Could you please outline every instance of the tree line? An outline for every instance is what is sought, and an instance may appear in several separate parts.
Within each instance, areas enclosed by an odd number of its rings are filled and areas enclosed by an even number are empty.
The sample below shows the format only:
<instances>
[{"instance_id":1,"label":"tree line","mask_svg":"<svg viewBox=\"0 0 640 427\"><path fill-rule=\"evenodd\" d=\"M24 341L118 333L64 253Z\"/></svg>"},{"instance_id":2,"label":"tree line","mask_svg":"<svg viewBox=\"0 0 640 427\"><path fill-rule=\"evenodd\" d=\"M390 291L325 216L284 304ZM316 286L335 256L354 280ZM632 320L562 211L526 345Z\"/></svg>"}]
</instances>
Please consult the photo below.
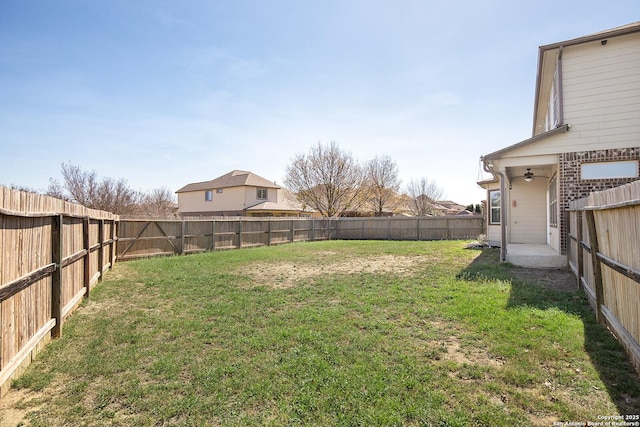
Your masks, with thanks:
<instances>
[{"instance_id":1,"label":"tree line","mask_svg":"<svg viewBox=\"0 0 640 427\"><path fill-rule=\"evenodd\" d=\"M14 189L48 195L74 203L80 204L89 208L111 212L118 215L133 216L167 217L175 214L177 206L173 192L165 187L153 189L145 192L132 189L124 178L117 179L105 177L99 178L96 172L82 170L79 166L64 162L61 166L62 181L51 178L48 187L43 191L12 185Z\"/></svg>"},{"instance_id":2,"label":"tree line","mask_svg":"<svg viewBox=\"0 0 640 427\"><path fill-rule=\"evenodd\" d=\"M304 208L310 208L327 217L336 217L367 212L376 216L381 216L401 210L409 210L413 215L420 216L433 215L437 209L437 201L443 199L444 191L441 186L425 177L410 180L401 194L402 184L396 162L388 155L378 156L364 163L357 161L350 152L344 151L333 141L327 144L320 143L311 147L308 153L296 154L287 167L284 186ZM119 215L165 217L175 215L177 206L174 193L165 186L144 192L132 189L125 179L100 178L94 170L86 171L70 163L63 163L61 167L62 181L51 178L47 190L36 192L83 205L89 208L112 212ZM30 189L13 186L18 189L35 192Z\"/></svg>"},{"instance_id":3,"label":"tree line","mask_svg":"<svg viewBox=\"0 0 640 427\"><path fill-rule=\"evenodd\" d=\"M445 191L437 183L426 178L413 179L406 185L406 195L399 194L401 187L398 165L388 155L378 156L362 164L355 159L350 152L342 151L334 140L328 144L319 143L311 148L308 153L295 155L286 170L284 185L304 207L309 207L328 217L343 216L353 212L369 211L378 217L406 206L415 216L432 215L437 208L435 203L443 197Z\"/></svg>"}]
</instances>

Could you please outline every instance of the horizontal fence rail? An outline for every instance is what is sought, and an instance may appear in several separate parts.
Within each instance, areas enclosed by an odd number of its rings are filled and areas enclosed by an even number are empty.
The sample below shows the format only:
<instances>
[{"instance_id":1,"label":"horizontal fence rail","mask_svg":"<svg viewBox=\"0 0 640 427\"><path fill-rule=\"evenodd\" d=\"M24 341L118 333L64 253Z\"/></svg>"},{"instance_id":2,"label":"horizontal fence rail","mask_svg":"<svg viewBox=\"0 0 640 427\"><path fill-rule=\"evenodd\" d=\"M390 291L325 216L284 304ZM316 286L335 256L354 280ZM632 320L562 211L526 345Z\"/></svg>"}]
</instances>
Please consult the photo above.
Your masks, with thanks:
<instances>
[{"instance_id":1,"label":"horizontal fence rail","mask_svg":"<svg viewBox=\"0 0 640 427\"><path fill-rule=\"evenodd\" d=\"M640 210L640 180L613 189L595 193L586 198L570 202L568 244L568 255L570 267L595 310L598 321L607 324L626 349L636 369L640 372L640 289Z\"/></svg>"},{"instance_id":2,"label":"horizontal fence rail","mask_svg":"<svg viewBox=\"0 0 640 427\"><path fill-rule=\"evenodd\" d=\"M117 216L107 212L97 211L49 197L22 192L0 187L0 397L9 389L10 381L21 373L50 338L61 336L63 321L89 293L92 287L101 279L103 272L115 262L115 235Z\"/></svg>"}]
</instances>

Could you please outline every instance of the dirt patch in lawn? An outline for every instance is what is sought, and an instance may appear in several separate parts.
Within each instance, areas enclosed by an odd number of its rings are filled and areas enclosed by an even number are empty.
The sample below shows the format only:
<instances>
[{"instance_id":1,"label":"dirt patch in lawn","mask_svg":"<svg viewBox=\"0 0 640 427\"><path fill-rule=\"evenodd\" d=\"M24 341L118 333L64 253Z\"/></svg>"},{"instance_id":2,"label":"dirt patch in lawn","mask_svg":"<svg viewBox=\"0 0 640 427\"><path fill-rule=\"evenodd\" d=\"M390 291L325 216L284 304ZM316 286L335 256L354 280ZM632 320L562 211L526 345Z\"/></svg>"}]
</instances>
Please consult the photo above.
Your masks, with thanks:
<instances>
[{"instance_id":1,"label":"dirt patch in lawn","mask_svg":"<svg viewBox=\"0 0 640 427\"><path fill-rule=\"evenodd\" d=\"M519 279L525 282L536 285L559 291L572 291L577 290L577 281L575 276L571 271L562 269L552 269L530 268L515 267L510 270L513 275Z\"/></svg>"},{"instance_id":2,"label":"dirt patch in lawn","mask_svg":"<svg viewBox=\"0 0 640 427\"><path fill-rule=\"evenodd\" d=\"M361 273L410 275L420 264L430 260L426 257L409 256L381 255L382 256L347 259L340 261L329 261L312 264L307 263L299 264L288 262L283 262L275 264L267 263L252 264L249 271L245 269L242 273L249 276L252 280L252 286L267 286L275 288L288 288L294 286L302 281L330 274L356 274Z\"/></svg>"},{"instance_id":3,"label":"dirt patch in lawn","mask_svg":"<svg viewBox=\"0 0 640 427\"><path fill-rule=\"evenodd\" d=\"M5 427L28 426L31 424L25 419L28 413L39 409L43 406L39 401L46 396L40 392L35 392L28 389L12 389L8 394L0 399L0 427Z\"/></svg>"}]
</instances>

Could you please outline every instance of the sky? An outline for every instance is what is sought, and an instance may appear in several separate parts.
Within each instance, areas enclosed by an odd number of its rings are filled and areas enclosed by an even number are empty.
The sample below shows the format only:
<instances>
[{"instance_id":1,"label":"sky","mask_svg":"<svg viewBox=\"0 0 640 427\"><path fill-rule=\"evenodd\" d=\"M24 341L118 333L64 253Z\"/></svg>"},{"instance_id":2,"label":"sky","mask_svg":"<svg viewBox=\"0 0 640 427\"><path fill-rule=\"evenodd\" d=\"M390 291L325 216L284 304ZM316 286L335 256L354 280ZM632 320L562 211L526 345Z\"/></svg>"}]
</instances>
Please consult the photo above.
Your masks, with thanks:
<instances>
[{"instance_id":1,"label":"sky","mask_svg":"<svg viewBox=\"0 0 640 427\"><path fill-rule=\"evenodd\" d=\"M446 198L465 205L480 202L486 195L475 183L482 178L479 157L531 137L538 46L571 39L640 20L640 3L636 0L549 0L527 1L501 0L315 0L55 0L0 0L0 184L45 190L51 178L61 181L61 164L70 163L99 176L126 180L131 188L143 191L164 187L174 191L191 182L208 181L236 169L247 170L282 185L293 156L308 153L312 146L335 141L341 149L363 163L377 156L388 156L396 162L403 185L425 177L443 187Z\"/></svg>"}]
</instances>

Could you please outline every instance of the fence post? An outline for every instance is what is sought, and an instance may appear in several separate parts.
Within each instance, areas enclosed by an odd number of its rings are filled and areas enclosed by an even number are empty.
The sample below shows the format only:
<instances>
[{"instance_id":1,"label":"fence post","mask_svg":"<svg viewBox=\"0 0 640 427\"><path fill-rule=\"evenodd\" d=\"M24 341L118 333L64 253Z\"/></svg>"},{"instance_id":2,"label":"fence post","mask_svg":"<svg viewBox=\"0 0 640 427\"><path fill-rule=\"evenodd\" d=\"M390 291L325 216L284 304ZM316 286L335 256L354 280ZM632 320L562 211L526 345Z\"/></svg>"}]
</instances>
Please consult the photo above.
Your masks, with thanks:
<instances>
[{"instance_id":1,"label":"fence post","mask_svg":"<svg viewBox=\"0 0 640 427\"><path fill-rule=\"evenodd\" d=\"M590 242L591 254L594 276L594 282L596 298L596 318L599 323L604 323L604 320L602 310L602 305L604 302L604 296L601 263L598 257L599 249L594 211L592 210L585 210Z\"/></svg>"},{"instance_id":2,"label":"fence post","mask_svg":"<svg viewBox=\"0 0 640 427\"><path fill-rule=\"evenodd\" d=\"M451 236L450 223L449 218L445 216L446 234L446 240L451 240Z\"/></svg>"},{"instance_id":3,"label":"fence post","mask_svg":"<svg viewBox=\"0 0 640 427\"><path fill-rule=\"evenodd\" d=\"M389 216L387 219L387 240L391 240L391 219Z\"/></svg>"},{"instance_id":4,"label":"fence post","mask_svg":"<svg viewBox=\"0 0 640 427\"><path fill-rule=\"evenodd\" d=\"M582 283L582 277L584 269L583 239L583 211L577 210L574 212L576 216L576 221L577 257L577 268L578 272L577 277L577 281L578 289L584 291Z\"/></svg>"},{"instance_id":5,"label":"fence post","mask_svg":"<svg viewBox=\"0 0 640 427\"><path fill-rule=\"evenodd\" d=\"M271 243L272 237L272 221L270 218L268 221L267 240L267 245L270 246L271 246L272 242Z\"/></svg>"},{"instance_id":6,"label":"fence post","mask_svg":"<svg viewBox=\"0 0 640 427\"><path fill-rule=\"evenodd\" d=\"M185 239L186 225L186 221L183 219L181 223L181 229L180 246L180 250L179 254L181 254L181 255L185 253Z\"/></svg>"},{"instance_id":7,"label":"fence post","mask_svg":"<svg viewBox=\"0 0 640 427\"><path fill-rule=\"evenodd\" d=\"M216 228L216 221L214 220L212 220L212 237L211 250L213 251L215 250L215 246Z\"/></svg>"},{"instance_id":8,"label":"fence post","mask_svg":"<svg viewBox=\"0 0 640 427\"><path fill-rule=\"evenodd\" d=\"M311 241L315 241L315 219L313 218L311 218L311 234L310 239Z\"/></svg>"},{"instance_id":9,"label":"fence post","mask_svg":"<svg viewBox=\"0 0 640 427\"><path fill-rule=\"evenodd\" d=\"M420 231L420 218L416 218L416 226L417 240L420 241L421 234Z\"/></svg>"},{"instance_id":10,"label":"fence post","mask_svg":"<svg viewBox=\"0 0 640 427\"><path fill-rule=\"evenodd\" d=\"M52 263L55 263L56 268L52 275L51 317L56 321L55 325L52 330L52 337L57 338L62 337L62 324L63 320L62 315L63 304L62 299L62 287L63 269L62 265L63 255L63 215L57 215L52 217L51 235L52 253Z\"/></svg>"},{"instance_id":11,"label":"fence post","mask_svg":"<svg viewBox=\"0 0 640 427\"><path fill-rule=\"evenodd\" d=\"M291 220L291 225L290 230L291 238L290 240L292 244L295 240L295 224L293 220Z\"/></svg>"},{"instance_id":12,"label":"fence post","mask_svg":"<svg viewBox=\"0 0 640 427\"><path fill-rule=\"evenodd\" d=\"M239 224L238 227L238 248L241 248L242 246L242 240L243 226L242 222L243 222L242 218L239 218L238 223Z\"/></svg>"},{"instance_id":13,"label":"fence post","mask_svg":"<svg viewBox=\"0 0 640 427\"><path fill-rule=\"evenodd\" d=\"M99 228L98 235L99 244L98 255L98 270L100 274L98 279L100 283L103 279L104 271L104 219L100 219L98 223L98 230Z\"/></svg>"},{"instance_id":14,"label":"fence post","mask_svg":"<svg viewBox=\"0 0 640 427\"><path fill-rule=\"evenodd\" d=\"M85 298L89 298L91 273L90 266L90 256L91 252L90 237L90 219L87 215L87 217L83 218L83 245L86 252L83 262L84 274L83 278L85 290Z\"/></svg>"},{"instance_id":15,"label":"fence post","mask_svg":"<svg viewBox=\"0 0 640 427\"><path fill-rule=\"evenodd\" d=\"M117 239L116 226L116 222L117 222L114 218L112 221L111 234L110 255L110 268L111 270L114 266L116 261L116 243Z\"/></svg>"}]
</instances>

